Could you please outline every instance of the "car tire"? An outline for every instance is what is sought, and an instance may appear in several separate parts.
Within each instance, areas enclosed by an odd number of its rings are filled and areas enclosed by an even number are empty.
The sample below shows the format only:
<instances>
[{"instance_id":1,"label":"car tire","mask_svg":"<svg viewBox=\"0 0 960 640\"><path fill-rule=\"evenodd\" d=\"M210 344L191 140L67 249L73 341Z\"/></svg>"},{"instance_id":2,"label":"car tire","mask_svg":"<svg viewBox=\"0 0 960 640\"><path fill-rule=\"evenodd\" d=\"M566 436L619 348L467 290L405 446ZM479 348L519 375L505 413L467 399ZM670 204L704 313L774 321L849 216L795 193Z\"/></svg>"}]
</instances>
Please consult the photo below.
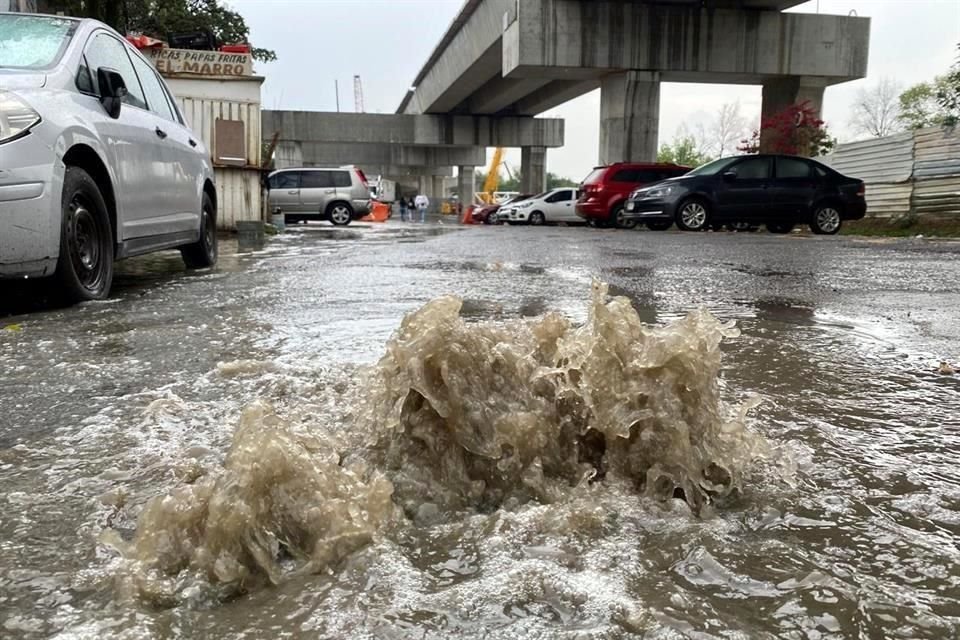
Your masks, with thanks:
<instances>
[{"instance_id":1,"label":"car tire","mask_svg":"<svg viewBox=\"0 0 960 640\"><path fill-rule=\"evenodd\" d=\"M218 258L218 244L216 230L216 211L212 200L208 194L204 193L202 201L200 236L198 241L181 248L181 256L187 268L192 269L208 268L214 266Z\"/></svg>"},{"instance_id":2,"label":"car tire","mask_svg":"<svg viewBox=\"0 0 960 640\"><path fill-rule=\"evenodd\" d=\"M530 214L529 219L529 224L533 226L540 226L544 225L546 221L545 217L543 213L539 211L535 211Z\"/></svg>"},{"instance_id":3,"label":"car tire","mask_svg":"<svg viewBox=\"0 0 960 640\"><path fill-rule=\"evenodd\" d=\"M347 226L352 222L354 212L351 206L343 202L335 202L328 206L326 214L331 223L336 226Z\"/></svg>"},{"instance_id":4,"label":"car tire","mask_svg":"<svg viewBox=\"0 0 960 640\"><path fill-rule=\"evenodd\" d=\"M55 274L61 295L69 303L106 299L111 289L114 270L114 251L113 234L106 204L98 186L91 176L81 168L69 165L65 171L61 205L60 249Z\"/></svg>"},{"instance_id":5,"label":"car tire","mask_svg":"<svg viewBox=\"0 0 960 640\"><path fill-rule=\"evenodd\" d=\"M766 225L768 232L776 234L788 234L794 229L795 225L791 223L769 223Z\"/></svg>"},{"instance_id":6,"label":"car tire","mask_svg":"<svg viewBox=\"0 0 960 640\"><path fill-rule=\"evenodd\" d=\"M839 207L832 204L821 204L815 208L809 224L811 231L816 234L821 235L834 235L838 233L842 225L842 220Z\"/></svg>"},{"instance_id":7,"label":"car tire","mask_svg":"<svg viewBox=\"0 0 960 640\"><path fill-rule=\"evenodd\" d=\"M650 221L645 223L645 225L649 230L654 231L663 231L668 230L672 225L673 227L673 222L668 220L664 221Z\"/></svg>"},{"instance_id":8,"label":"car tire","mask_svg":"<svg viewBox=\"0 0 960 640\"><path fill-rule=\"evenodd\" d=\"M633 219L624 219L625 209L625 205L622 203L615 206L612 211L610 218L614 226L618 229L634 229L637 225L637 220Z\"/></svg>"},{"instance_id":9,"label":"car tire","mask_svg":"<svg viewBox=\"0 0 960 640\"><path fill-rule=\"evenodd\" d=\"M709 228L709 208L707 202L700 198L691 198L682 202L677 211L675 218L676 223L679 228L686 231L701 231Z\"/></svg>"}]
</instances>

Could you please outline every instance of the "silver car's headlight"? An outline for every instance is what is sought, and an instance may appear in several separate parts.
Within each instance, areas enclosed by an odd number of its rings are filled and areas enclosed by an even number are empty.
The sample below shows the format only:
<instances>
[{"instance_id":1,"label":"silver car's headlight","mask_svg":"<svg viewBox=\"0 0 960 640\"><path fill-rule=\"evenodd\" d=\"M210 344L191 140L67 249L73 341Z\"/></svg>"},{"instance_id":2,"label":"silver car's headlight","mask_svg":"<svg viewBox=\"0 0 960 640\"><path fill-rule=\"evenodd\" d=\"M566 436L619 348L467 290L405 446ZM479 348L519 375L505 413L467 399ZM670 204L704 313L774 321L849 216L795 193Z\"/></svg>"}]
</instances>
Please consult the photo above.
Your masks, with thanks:
<instances>
[{"instance_id":1,"label":"silver car's headlight","mask_svg":"<svg viewBox=\"0 0 960 640\"><path fill-rule=\"evenodd\" d=\"M24 135L41 120L40 115L19 97L11 93L0 91L0 144L20 137Z\"/></svg>"},{"instance_id":2,"label":"silver car's headlight","mask_svg":"<svg viewBox=\"0 0 960 640\"><path fill-rule=\"evenodd\" d=\"M531 206L532 206L533 202L524 202L517 205L517 208L525 208Z\"/></svg>"}]
</instances>

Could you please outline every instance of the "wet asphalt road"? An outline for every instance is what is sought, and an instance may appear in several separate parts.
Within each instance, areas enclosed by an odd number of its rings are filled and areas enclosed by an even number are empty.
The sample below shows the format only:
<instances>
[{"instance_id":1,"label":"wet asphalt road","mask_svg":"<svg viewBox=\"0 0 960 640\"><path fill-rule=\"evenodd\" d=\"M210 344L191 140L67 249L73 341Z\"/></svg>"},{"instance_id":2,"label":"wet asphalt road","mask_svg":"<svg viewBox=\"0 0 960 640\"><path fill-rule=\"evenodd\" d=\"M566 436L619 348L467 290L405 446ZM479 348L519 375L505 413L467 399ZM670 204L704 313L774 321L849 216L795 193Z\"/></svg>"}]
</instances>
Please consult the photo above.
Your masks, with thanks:
<instances>
[{"instance_id":1,"label":"wet asphalt road","mask_svg":"<svg viewBox=\"0 0 960 640\"><path fill-rule=\"evenodd\" d=\"M239 250L234 240L224 240L220 264L215 270L187 273L174 252L124 262L110 300L60 310L36 302L35 289L4 284L0 298L0 567L0 637L95 637L108 628L126 630L130 636L176 637L260 627L250 611L163 622L164 613L131 614L131 604L115 604L110 585L110 553L96 542L98 532L118 519L130 527L145 499L176 484L175 462L187 454L221 458L242 406L260 397L294 404L349 368L374 362L403 315L442 293L462 296L464 318L508 323L556 309L581 321L593 277L609 282L612 294L629 296L646 322L665 323L700 305L739 324L744 336L725 347L724 390L733 400L755 392L769 399L757 416L768 436L796 443L801 489L749 505L732 518L779 518L792 550L702 543L707 555L695 579L678 568L678 585L728 594L719 604L708 592L690 606L690 619L675 613L654 616L661 628L684 632L740 630L751 636L840 637L862 632L867 637L956 637L960 624L960 471L960 378L933 372L942 359L960 366L960 242L721 233L631 232L592 229L423 226L393 223L336 229L319 224L297 227L258 250ZM806 573L831 576L810 598L808 590L769 609L770 626L737 610L742 597L781 598L741 589L737 580L758 572L782 553ZM291 612L288 626L260 628L278 637L304 630L293 612L326 606L287 595L290 605L260 600L252 606ZM274 362L286 375L216 376L219 362ZM144 419L145 406L170 397L189 409L168 423ZM844 556L863 573L855 580L833 563ZM330 624L329 633L361 633L370 627ZM125 497L120 507L103 497L119 490ZM678 558L701 558L687 546ZM828 613L813 611L813 602L827 603ZM847 581L858 586L849 593L835 584ZM863 567L851 559L873 557Z\"/></svg>"}]
</instances>

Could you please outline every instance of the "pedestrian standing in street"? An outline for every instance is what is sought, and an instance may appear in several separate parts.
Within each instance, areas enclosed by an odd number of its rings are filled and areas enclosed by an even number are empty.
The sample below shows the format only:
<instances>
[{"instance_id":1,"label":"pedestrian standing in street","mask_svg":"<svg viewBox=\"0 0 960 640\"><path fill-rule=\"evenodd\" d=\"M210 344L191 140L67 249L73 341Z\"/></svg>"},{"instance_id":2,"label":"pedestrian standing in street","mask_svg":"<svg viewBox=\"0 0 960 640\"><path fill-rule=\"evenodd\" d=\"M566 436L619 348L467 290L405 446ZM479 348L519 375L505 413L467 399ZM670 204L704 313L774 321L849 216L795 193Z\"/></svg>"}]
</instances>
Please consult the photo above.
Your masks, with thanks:
<instances>
[{"instance_id":1,"label":"pedestrian standing in street","mask_svg":"<svg viewBox=\"0 0 960 640\"><path fill-rule=\"evenodd\" d=\"M423 194L418 194L415 199L415 203L416 207L420 214L420 222L424 224L425 220L426 212L429 206L429 199Z\"/></svg>"},{"instance_id":2,"label":"pedestrian standing in street","mask_svg":"<svg viewBox=\"0 0 960 640\"><path fill-rule=\"evenodd\" d=\"M408 205L407 204L407 200L401 196L398 200L398 204L400 211L400 217L402 222L406 222L407 216Z\"/></svg>"}]
</instances>

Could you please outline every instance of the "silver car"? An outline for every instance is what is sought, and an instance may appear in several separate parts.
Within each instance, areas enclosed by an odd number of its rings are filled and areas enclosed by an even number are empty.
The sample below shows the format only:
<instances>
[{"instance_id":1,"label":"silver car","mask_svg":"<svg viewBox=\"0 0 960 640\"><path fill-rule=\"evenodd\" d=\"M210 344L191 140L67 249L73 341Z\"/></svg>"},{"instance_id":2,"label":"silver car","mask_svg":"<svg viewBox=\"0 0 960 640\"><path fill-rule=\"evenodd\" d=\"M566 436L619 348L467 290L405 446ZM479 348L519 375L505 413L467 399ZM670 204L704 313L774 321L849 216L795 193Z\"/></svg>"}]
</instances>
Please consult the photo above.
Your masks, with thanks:
<instances>
[{"instance_id":1,"label":"silver car","mask_svg":"<svg viewBox=\"0 0 960 640\"><path fill-rule=\"evenodd\" d=\"M337 168L291 168L275 171L268 176L269 204L271 212L284 214L285 222L292 223L313 219L329 221L338 226L347 225L353 220L366 216L369 212L371 195L365 175L358 167L349 166Z\"/></svg>"},{"instance_id":2,"label":"silver car","mask_svg":"<svg viewBox=\"0 0 960 640\"><path fill-rule=\"evenodd\" d=\"M112 29L98 21L0 12L0 278L54 276L68 301L103 299L110 293L114 260L159 250L179 247L188 268L212 266L217 261L216 198L210 157L201 140L188 128L167 86L145 58Z\"/></svg>"}]
</instances>

